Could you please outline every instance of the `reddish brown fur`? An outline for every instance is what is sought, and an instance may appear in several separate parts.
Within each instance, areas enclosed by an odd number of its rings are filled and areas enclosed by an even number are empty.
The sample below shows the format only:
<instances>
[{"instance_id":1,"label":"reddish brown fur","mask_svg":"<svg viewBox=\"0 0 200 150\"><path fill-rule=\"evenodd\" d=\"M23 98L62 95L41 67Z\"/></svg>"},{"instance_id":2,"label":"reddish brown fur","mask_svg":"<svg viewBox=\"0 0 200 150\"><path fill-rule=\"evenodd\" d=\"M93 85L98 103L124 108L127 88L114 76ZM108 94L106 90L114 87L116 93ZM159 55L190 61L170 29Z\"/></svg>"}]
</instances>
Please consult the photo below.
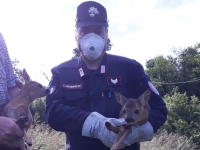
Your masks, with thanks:
<instances>
[{"instance_id":1,"label":"reddish brown fur","mask_svg":"<svg viewBox=\"0 0 200 150\"><path fill-rule=\"evenodd\" d=\"M30 78L25 69L23 71L23 77L25 81L25 82L24 86L21 82L16 82L16 83L21 89L20 93L15 97L5 106L2 114L4 115L2 116L13 118L17 120L16 122L23 131L24 133L24 139L22 138L16 141L13 141L10 145L13 147L20 147L21 149L22 150L26 150L25 146L24 141L25 140L27 144L31 146L32 144L30 139L27 135L27 133L26 133L30 126L32 121L32 116L29 109L30 104L36 99L39 98L46 96L48 94L49 90L45 89L40 83L33 81L30 80Z\"/></svg>"},{"instance_id":2,"label":"reddish brown fur","mask_svg":"<svg viewBox=\"0 0 200 150\"><path fill-rule=\"evenodd\" d=\"M143 124L148 121L150 108L148 104L148 100L149 100L151 94L151 90L149 89L143 93L138 99L134 99L132 98L128 99L119 93L115 92L115 96L118 103L122 105L122 106L119 117L122 118L124 118L127 124L123 126L117 127L116 127L112 125L108 122L105 124L108 129L109 130L114 132L117 133L117 137L112 147L111 146L111 150L118 150L120 147L120 145L124 139L130 132L131 127L132 125L139 126Z\"/></svg>"}]
</instances>

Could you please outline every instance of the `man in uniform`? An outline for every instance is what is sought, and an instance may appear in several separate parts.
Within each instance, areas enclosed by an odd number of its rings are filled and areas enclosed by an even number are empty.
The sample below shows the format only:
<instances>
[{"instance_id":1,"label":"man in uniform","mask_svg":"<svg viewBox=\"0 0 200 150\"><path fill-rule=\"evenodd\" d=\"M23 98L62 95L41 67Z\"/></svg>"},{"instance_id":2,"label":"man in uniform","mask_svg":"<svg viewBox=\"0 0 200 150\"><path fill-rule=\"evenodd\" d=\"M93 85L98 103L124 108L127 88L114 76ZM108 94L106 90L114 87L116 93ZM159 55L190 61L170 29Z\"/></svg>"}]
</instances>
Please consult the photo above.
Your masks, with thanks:
<instances>
[{"instance_id":1,"label":"man in uniform","mask_svg":"<svg viewBox=\"0 0 200 150\"><path fill-rule=\"evenodd\" d=\"M109 150L113 143L116 137L116 134L106 128L104 123L107 121L116 126L126 123L123 119L118 119L121 107L116 100L113 92L118 92L128 98L137 98L150 88L152 90L149 102L150 108L151 110L149 120L144 124L138 127L132 126L131 128L131 132L122 144L121 149L126 150L139 150L139 142L144 141L148 141L152 139L155 132L163 125L167 118L167 110L166 105L146 74L141 64L134 60L120 56L112 55L106 53L108 34L108 22L106 9L99 3L92 1L82 2L77 8L76 23L76 38L78 49L80 52L80 57L77 59L72 59L62 63L52 69L52 78L49 84L50 93L46 98L46 118L49 125L55 130L65 132L67 140L67 150Z\"/></svg>"}]
</instances>

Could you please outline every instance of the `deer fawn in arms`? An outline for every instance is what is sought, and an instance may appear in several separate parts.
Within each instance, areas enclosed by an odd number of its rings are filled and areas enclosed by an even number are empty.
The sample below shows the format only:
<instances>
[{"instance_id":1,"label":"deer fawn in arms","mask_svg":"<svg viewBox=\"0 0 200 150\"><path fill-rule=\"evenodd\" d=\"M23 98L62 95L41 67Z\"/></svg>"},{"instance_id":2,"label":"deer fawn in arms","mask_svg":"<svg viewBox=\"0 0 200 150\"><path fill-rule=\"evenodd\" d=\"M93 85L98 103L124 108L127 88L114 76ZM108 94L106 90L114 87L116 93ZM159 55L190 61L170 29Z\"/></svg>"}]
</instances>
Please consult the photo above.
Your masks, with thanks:
<instances>
[{"instance_id":1,"label":"deer fawn in arms","mask_svg":"<svg viewBox=\"0 0 200 150\"><path fill-rule=\"evenodd\" d=\"M26 150L24 140L30 147L32 144L31 139L28 137L27 132L31 124L32 120L32 116L30 111L29 108L30 105L35 99L44 97L45 96L49 93L49 90L44 88L41 84L35 81L31 81L30 78L25 69L23 71L23 76L25 83L25 84L22 83L18 81L16 81L16 85L21 89L20 93L15 97L4 107L3 112L3 116L13 118L17 120L16 122L23 131L24 133L24 138L21 138L16 141L18 142L12 141L14 142L10 144L14 147L20 147L21 149L22 150ZM13 146L13 143L17 143L15 144Z\"/></svg>"},{"instance_id":2,"label":"deer fawn in arms","mask_svg":"<svg viewBox=\"0 0 200 150\"><path fill-rule=\"evenodd\" d=\"M108 122L105 123L107 129L116 133L117 133L117 137L112 147L111 146L111 150L118 150L120 147L120 145L126 137L127 136L128 136L131 130L131 126L133 125L135 126L139 126L143 124L148 121L149 116L150 108L148 104L148 100L150 99L151 91L152 90L148 89L137 99L129 98L129 99L120 94L121 93L114 92L115 96L116 99L119 104L122 105L122 106L119 117L125 119L126 123L125 125L118 127L114 126Z\"/></svg>"}]
</instances>

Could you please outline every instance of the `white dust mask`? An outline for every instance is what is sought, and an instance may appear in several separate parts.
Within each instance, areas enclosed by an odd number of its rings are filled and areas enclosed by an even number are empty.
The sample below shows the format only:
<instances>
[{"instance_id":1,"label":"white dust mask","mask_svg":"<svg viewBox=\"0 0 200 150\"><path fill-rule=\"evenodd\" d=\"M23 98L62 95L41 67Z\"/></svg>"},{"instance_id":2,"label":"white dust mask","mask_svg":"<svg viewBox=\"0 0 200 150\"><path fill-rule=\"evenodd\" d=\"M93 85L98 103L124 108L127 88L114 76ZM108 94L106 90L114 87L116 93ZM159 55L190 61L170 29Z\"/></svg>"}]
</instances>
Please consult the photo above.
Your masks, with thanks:
<instances>
[{"instance_id":1,"label":"white dust mask","mask_svg":"<svg viewBox=\"0 0 200 150\"><path fill-rule=\"evenodd\" d=\"M98 59L101 55L104 49L105 44L105 40L100 36L96 34L92 33L88 33L90 34L87 34L80 39L80 45L82 52L84 56L91 60L94 60Z\"/></svg>"}]
</instances>

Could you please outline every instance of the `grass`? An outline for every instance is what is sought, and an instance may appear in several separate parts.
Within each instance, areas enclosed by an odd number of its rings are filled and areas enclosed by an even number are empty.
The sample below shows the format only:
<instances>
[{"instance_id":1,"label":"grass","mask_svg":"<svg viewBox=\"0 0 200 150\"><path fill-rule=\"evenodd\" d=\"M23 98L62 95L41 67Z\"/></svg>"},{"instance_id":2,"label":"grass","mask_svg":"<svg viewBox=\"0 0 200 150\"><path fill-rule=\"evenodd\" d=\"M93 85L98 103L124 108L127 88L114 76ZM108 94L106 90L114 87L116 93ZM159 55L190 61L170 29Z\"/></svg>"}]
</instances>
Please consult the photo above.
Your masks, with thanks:
<instances>
[{"instance_id":1,"label":"grass","mask_svg":"<svg viewBox=\"0 0 200 150\"><path fill-rule=\"evenodd\" d=\"M180 136L179 134L173 133L168 134L167 131L163 130L158 133L160 134L156 134L152 140L150 141L145 142L141 142L141 150L193 150L197 149L197 146L193 143L191 138L187 138L186 136Z\"/></svg>"},{"instance_id":2,"label":"grass","mask_svg":"<svg viewBox=\"0 0 200 150\"><path fill-rule=\"evenodd\" d=\"M48 125L44 124L34 124L36 125L32 125L28 132L32 140L33 144L33 146L29 149L32 150L65 150L65 134L61 132L58 132L50 128ZM165 130L161 131L160 132L160 133L155 135L152 141L145 142L141 142L141 150L190 150L195 149L196 145L192 142L192 140L184 136L180 136L177 134L170 133L169 135Z\"/></svg>"},{"instance_id":3,"label":"grass","mask_svg":"<svg viewBox=\"0 0 200 150\"><path fill-rule=\"evenodd\" d=\"M49 127L49 125L45 124L39 124L37 121L39 117L39 113L36 113L33 117L33 121L32 125L28 131L28 135L30 136L32 140L33 146L28 149L31 150L66 150L65 145L66 141L65 134L61 132L58 132ZM157 134L155 134L153 139L151 141L141 142L141 150L197 150L197 146L192 142L192 139L185 136L180 136L179 134L173 133L167 133L167 131L163 130L159 130Z\"/></svg>"},{"instance_id":4,"label":"grass","mask_svg":"<svg viewBox=\"0 0 200 150\"><path fill-rule=\"evenodd\" d=\"M32 125L30 129L28 130L28 134L31 138L32 140L33 146L31 146L30 150L64 150L66 149L65 146L66 141L65 134L61 132L58 132L50 128L48 125L44 124L39 124L35 125Z\"/></svg>"}]
</instances>

